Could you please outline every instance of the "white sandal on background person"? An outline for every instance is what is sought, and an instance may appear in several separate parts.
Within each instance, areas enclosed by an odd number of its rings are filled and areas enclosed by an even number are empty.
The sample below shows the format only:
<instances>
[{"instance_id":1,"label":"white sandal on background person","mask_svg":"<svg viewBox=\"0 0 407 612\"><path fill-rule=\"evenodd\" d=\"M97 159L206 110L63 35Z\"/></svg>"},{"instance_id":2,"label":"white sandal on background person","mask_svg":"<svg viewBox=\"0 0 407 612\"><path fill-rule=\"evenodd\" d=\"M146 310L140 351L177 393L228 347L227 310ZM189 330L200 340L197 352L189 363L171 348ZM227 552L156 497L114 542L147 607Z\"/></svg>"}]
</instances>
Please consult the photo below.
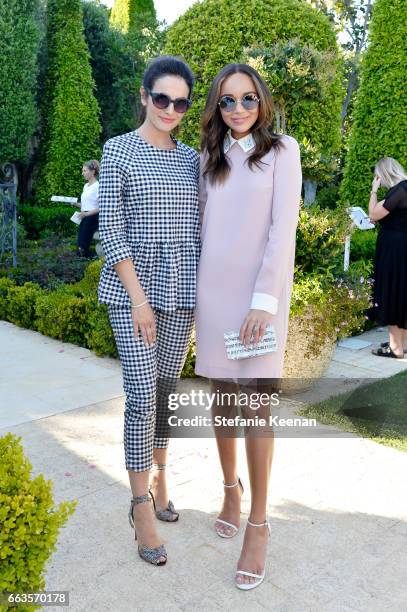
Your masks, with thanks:
<instances>
[{"instance_id":1,"label":"white sandal on background person","mask_svg":"<svg viewBox=\"0 0 407 612\"><path fill-rule=\"evenodd\" d=\"M237 570L236 575L248 576L256 579L256 581L252 583L239 583L235 581L235 586L241 590L251 590L259 586L263 581L265 577L265 566L262 573L263 574L257 574L253 573L243 570ZM253 523L248 520L248 524L253 527L260 527L267 526L269 538L271 534L271 529L268 520L266 520L262 523L258 524Z\"/></svg>"},{"instance_id":2,"label":"white sandal on background person","mask_svg":"<svg viewBox=\"0 0 407 612\"><path fill-rule=\"evenodd\" d=\"M237 526L229 522L219 518L217 518L215 522L215 530L218 536L227 539L234 537L238 533L239 529ZM240 478L238 477L237 481L231 485L227 485L223 483L224 488L234 488L240 485L243 496L244 489ZM220 523L223 525L225 525L233 530L232 534L227 534L222 531L216 527L216 523Z\"/></svg>"}]
</instances>

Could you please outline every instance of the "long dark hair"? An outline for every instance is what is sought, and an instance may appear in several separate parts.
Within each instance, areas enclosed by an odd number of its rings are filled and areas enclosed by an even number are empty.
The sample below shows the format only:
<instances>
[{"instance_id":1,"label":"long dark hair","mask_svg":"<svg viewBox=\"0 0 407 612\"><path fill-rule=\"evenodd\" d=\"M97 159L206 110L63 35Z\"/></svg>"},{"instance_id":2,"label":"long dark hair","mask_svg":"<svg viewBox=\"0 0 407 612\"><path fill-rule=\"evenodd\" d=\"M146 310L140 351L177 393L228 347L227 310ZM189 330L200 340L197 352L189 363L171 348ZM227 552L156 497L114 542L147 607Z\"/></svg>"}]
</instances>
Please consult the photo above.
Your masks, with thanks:
<instances>
[{"instance_id":1,"label":"long dark hair","mask_svg":"<svg viewBox=\"0 0 407 612\"><path fill-rule=\"evenodd\" d=\"M189 66L182 58L168 55L153 58L148 64L143 76L142 83L143 87L147 90L152 90L156 81L160 78L168 75L180 77L185 81L189 89L189 98L191 95L195 80L194 74ZM146 115L146 110L143 105L140 112L140 121L144 122Z\"/></svg>"},{"instance_id":2,"label":"long dark hair","mask_svg":"<svg viewBox=\"0 0 407 612\"><path fill-rule=\"evenodd\" d=\"M211 183L224 182L230 171L230 167L223 150L223 142L228 129L222 118L218 103L223 82L233 74L243 73L251 78L255 86L256 92L260 100L258 117L252 128L252 132L256 145L254 150L247 160L251 170L254 166L261 168L261 158L273 147L279 148L282 144L280 135L273 132L272 127L274 115L274 107L271 92L257 71L249 65L240 63L232 63L223 67L214 80L208 94L202 121L201 150L205 155L206 161L203 174L208 176Z\"/></svg>"}]
</instances>

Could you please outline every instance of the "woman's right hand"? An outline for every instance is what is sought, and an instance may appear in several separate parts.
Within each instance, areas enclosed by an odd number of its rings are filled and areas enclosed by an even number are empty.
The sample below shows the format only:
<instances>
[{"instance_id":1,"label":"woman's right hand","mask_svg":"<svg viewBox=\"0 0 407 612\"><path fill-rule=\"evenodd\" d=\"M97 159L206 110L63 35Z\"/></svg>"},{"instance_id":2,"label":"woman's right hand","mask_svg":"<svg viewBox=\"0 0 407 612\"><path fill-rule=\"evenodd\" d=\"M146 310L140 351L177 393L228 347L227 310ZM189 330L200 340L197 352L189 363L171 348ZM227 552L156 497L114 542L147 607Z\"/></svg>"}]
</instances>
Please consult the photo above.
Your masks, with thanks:
<instances>
[{"instance_id":1,"label":"woman's right hand","mask_svg":"<svg viewBox=\"0 0 407 612\"><path fill-rule=\"evenodd\" d=\"M156 324L154 312L150 305L148 303L138 308L131 308L135 339L138 340L140 331L146 346L149 347L153 345L156 340Z\"/></svg>"}]
</instances>

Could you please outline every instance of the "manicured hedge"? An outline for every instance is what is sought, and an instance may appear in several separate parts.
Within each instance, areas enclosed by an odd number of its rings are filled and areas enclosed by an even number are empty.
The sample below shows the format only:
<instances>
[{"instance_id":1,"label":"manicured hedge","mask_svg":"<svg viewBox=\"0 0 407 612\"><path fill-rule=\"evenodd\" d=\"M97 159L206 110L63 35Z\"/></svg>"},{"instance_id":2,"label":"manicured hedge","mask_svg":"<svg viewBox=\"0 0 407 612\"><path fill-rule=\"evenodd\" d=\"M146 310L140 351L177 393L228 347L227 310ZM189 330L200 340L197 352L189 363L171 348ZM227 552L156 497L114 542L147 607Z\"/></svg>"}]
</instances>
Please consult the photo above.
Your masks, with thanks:
<instances>
[{"instance_id":1,"label":"manicured hedge","mask_svg":"<svg viewBox=\"0 0 407 612\"><path fill-rule=\"evenodd\" d=\"M373 177L372 168L381 157L388 156L395 158L407 169L407 52L406 35L407 5L405 0L375 0L370 24L368 45L361 67L361 80L354 107L353 121L341 190L341 197L344 204L354 206L367 206Z\"/></svg>"},{"instance_id":2,"label":"manicured hedge","mask_svg":"<svg viewBox=\"0 0 407 612\"><path fill-rule=\"evenodd\" d=\"M28 239L36 240L45 235L51 233L61 236L74 236L77 232L78 226L70 221L71 216L76 209L66 204L60 205L53 204L48 207L43 207L36 205L24 204L18 207L18 215L26 230Z\"/></svg>"},{"instance_id":3,"label":"manicured hedge","mask_svg":"<svg viewBox=\"0 0 407 612\"><path fill-rule=\"evenodd\" d=\"M0 278L0 319L8 320L19 326L32 329L54 338L83 346L92 350L98 355L118 356L109 320L106 305L98 304L97 297L97 286L102 262L98 260L89 264L81 281L73 284L61 284L57 289L53 290L42 288L37 284L29 282L19 286L9 278Z\"/></svg>"}]
</instances>

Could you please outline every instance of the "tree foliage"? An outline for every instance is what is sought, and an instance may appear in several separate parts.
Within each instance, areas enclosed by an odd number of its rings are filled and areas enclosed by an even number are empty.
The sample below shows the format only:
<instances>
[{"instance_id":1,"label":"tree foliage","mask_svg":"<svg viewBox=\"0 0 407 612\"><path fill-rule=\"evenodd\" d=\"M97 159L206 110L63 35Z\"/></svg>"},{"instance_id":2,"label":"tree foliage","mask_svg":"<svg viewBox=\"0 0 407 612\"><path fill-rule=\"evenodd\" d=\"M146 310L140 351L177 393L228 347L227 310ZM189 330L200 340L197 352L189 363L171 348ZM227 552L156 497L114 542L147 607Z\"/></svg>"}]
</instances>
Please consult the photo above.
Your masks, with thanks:
<instances>
[{"instance_id":1,"label":"tree foliage","mask_svg":"<svg viewBox=\"0 0 407 612\"><path fill-rule=\"evenodd\" d=\"M254 47L246 51L243 59L257 70L263 77L272 92L275 109L275 131L294 134L301 143L303 173L307 178L320 179L328 178L333 169L332 144L326 138L326 124L320 121L314 124L311 139L309 132L309 122L303 120L305 115L318 115L320 107L329 102L332 94L331 85L335 79L338 66L337 55L331 51L320 51L308 44L301 44L298 39L292 39L287 42L277 42L268 49L261 49Z\"/></svg>"},{"instance_id":2,"label":"tree foliage","mask_svg":"<svg viewBox=\"0 0 407 612\"><path fill-rule=\"evenodd\" d=\"M38 0L1 0L0 5L0 95L0 163L11 162L27 162L30 140L34 133L37 121L36 100L38 65L37 61L40 36L38 17L39 4Z\"/></svg>"},{"instance_id":3,"label":"tree foliage","mask_svg":"<svg viewBox=\"0 0 407 612\"><path fill-rule=\"evenodd\" d=\"M360 85L355 102L353 121L341 190L343 202L352 205L366 206L372 181L372 166L383 156L395 157L402 165L407 166L407 143L406 139L407 127L407 52L406 37L407 5L405 0L394 0L390 3L385 0L375 0L370 26L368 46L362 62Z\"/></svg>"},{"instance_id":4,"label":"tree foliage","mask_svg":"<svg viewBox=\"0 0 407 612\"><path fill-rule=\"evenodd\" d=\"M336 67L327 84L324 104L312 105L307 99L297 107L296 131L291 132L301 140L305 133L309 137L308 150L315 149L311 156L319 161L322 154L331 160L340 145L340 107L343 96L339 56L334 30L328 18L302 0L232 0L205 0L194 5L172 25L167 34L166 52L180 55L188 60L197 77L193 106L182 124L181 135L189 144L197 145L199 138L199 120L212 79L225 64L243 59L245 50L253 46L269 52L278 43L283 45L294 39L301 45L310 45L318 52L331 54ZM322 134L324 151L321 150Z\"/></svg>"},{"instance_id":5,"label":"tree foliage","mask_svg":"<svg viewBox=\"0 0 407 612\"><path fill-rule=\"evenodd\" d=\"M135 107L134 60L127 47L126 40L121 32L110 27L108 9L101 5L85 1L83 4L85 37L90 51L92 72L96 85L96 96L101 110L102 134L102 141L135 128L137 119Z\"/></svg>"},{"instance_id":6,"label":"tree foliage","mask_svg":"<svg viewBox=\"0 0 407 612\"><path fill-rule=\"evenodd\" d=\"M111 11L110 21L113 27L125 34L135 30L140 31L150 24L151 19L156 19L155 9L153 0L116 0Z\"/></svg>"},{"instance_id":7,"label":"tree foliage","mask_svg":"<svg viewBox=\"0 0 407 612\"><path fill-rule=\"evenodd\" d=\"M115 0L110 16L110 22L113 28L124 35L125 45L124 50L133 60L133 94L129 99L133 111L133 115L138 116L140 111L139 92L146 63L148 59L159 54L162 44L162 34L159 29L153 0Z\"/></svg>"},{"instance_id":8,"label":"tree foliage","mask_svg":"<svg viewBox=\"0 0 407 612\"><path fill-rule=\"evenodd\" d=\"M100 156L99 134L101 130L98 104L94 94L95 85L91 72L89 51L84 37L81 5L79 0L48 0L47 16L48 20L48 61L46 81L44 110L47 127L43 144L44 163L38 180L37 191L37 202L48 203L53 194L76 196L82 191L83 181L81 174L82 165L85 160Z\"/></svg>"}]
</instances>

